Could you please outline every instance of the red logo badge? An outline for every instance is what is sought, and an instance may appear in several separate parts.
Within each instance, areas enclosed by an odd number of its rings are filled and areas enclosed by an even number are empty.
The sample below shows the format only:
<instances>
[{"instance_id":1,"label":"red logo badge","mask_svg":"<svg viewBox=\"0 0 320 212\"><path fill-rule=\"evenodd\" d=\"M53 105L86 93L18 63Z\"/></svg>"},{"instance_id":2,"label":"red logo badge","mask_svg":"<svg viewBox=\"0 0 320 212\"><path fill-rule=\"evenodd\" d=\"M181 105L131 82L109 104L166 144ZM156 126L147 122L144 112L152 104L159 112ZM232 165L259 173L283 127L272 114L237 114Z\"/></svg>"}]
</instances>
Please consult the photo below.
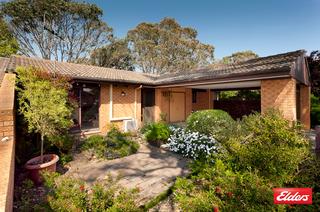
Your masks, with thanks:
<instances>
[{"instance_id":1,"label":"red logo badge","mask_svg":"<svg viewBox=\"0 0 320 212\"><path fill-rule=\"evenodd\" d=\"M312 204L312 188L275 188L273 189L274 195L274 204Z\"/></svg>"}]
</instances>

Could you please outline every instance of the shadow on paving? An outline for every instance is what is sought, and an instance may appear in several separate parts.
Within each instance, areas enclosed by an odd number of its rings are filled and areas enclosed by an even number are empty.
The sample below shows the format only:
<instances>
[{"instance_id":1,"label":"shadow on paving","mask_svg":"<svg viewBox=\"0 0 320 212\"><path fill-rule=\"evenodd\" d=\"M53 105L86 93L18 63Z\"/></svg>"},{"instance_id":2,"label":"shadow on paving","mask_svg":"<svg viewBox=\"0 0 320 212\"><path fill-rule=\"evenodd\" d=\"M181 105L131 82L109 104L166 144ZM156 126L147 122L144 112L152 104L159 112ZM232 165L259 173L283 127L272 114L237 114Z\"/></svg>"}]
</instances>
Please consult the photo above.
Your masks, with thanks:
<instances>
[{"instance_id":1,"label":"shadow on paving","mask_svg":"<svg viewBox=\"0 0 320 212\"><path fill-rule=\"evenodd\" d=\"M90 184L94 183L94 182L103 180L110 176L118 179L117 183L122 186L131 189L136 187L139 191L139 198L140 204L144 203L168 189L173 183L177 176L185 176L188 172L187 166L188 160L176 154L149 145L141 144L137 153L126 157L112 160L93 160L89 161L81 157L81 154L76 156L74 161L70 162L70 168L66 173L66 175L72 176L83 180Z\"/></svg>"}]
</instances>

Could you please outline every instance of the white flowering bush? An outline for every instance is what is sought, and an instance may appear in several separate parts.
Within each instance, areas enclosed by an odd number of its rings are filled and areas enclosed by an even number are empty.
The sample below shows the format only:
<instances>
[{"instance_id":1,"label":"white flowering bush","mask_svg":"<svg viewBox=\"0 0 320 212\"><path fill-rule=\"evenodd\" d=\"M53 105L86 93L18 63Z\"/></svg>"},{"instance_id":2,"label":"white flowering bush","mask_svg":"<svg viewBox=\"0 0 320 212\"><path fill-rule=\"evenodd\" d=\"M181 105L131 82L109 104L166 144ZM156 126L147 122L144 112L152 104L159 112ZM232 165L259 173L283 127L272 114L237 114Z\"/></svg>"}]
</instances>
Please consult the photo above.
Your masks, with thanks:
<instances>
[{"instance_id":1,"label":"white flowering bush","mask_svg":"<svg viewBox=\"0 0 320 212\"><path fill-rule=\"evenodd\" d=\"M194 159L204 159L208 158L211 154L216 153L218 149L218 145L217 141L213 138L209 136L202 134L198 132L193 132L186 130L182 128L174 127L170 127L171 132L172 132L170 136L166 145L169 150L184 155L182 156L188 157Z\"/></svg>"}]
</instances>

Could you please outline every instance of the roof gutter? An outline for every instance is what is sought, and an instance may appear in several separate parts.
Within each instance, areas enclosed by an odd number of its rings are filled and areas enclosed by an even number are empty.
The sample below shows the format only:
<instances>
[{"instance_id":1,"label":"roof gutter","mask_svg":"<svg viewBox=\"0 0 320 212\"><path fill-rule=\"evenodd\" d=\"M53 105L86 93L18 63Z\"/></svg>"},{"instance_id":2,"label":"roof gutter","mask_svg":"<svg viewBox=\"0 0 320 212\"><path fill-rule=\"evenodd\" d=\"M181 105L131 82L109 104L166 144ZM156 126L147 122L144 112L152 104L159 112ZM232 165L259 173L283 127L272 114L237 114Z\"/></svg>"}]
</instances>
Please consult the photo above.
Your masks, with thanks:
<instances>
[{"instance_id":1,"label":"roof gutter","mask_svg":"<svg viewBox=\"0 0 320 212\"><path fill-rule=\"evenodd\" d=\"M181 87L190 86L198 85L215 84L224 83L235 82L239 82L252 81L256 80L273 79L286 78L293 77L289 74L285 74L287 75L272 76L258 77L252 78L236 79L216 81L210 82L211 81L202 82L186 83L176 84L164 85L154 86L157 88L177 87Z\"/></svg>"}]
</instances>

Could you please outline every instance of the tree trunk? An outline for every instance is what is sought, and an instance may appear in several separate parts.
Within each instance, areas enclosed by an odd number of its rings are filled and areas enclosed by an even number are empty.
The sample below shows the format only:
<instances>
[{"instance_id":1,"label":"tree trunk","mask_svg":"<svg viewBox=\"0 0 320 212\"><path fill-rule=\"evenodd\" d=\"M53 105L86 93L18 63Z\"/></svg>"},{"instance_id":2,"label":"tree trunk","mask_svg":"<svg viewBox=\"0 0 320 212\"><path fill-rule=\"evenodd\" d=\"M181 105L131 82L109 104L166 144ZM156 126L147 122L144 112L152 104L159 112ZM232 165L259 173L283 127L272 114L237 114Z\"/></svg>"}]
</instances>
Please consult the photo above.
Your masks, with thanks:
<instances>
[{"instance_id":1,"label":"tree trunk","mask_svg":"<svg viewBox=\"0 0 320 212\"><path fill-rule=\"evenodd\" d=\"M41 135L41 156L40 154L41 165L43 162L43 149L44 141L44 137L45 136Z\"/></svg>"}]
</instances>

